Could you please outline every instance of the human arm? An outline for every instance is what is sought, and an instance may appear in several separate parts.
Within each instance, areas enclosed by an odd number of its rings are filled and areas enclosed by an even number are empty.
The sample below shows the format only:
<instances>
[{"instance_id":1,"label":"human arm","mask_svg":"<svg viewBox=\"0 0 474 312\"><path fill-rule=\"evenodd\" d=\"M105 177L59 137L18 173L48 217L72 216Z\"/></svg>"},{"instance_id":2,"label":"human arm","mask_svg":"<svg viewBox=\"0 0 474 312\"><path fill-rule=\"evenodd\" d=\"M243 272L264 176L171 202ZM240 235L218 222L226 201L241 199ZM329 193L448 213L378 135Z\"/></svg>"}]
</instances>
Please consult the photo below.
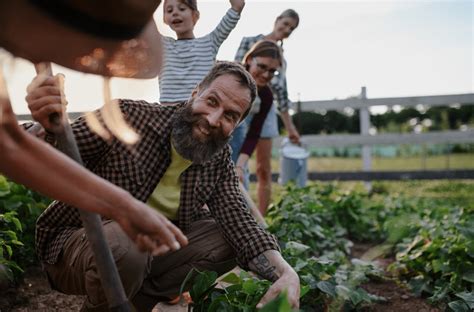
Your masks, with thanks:
<instances>
[{"instance_id":1,"label":"human arm","mask_svg":"<svg viewBox=\"0 0 474 312\"><path fill-rule=\"evenodd\" d=\"M299 277L292 267L286 262L278 251L274 250L267 250L257 256L250 261L249 267L253 272L274 283L272 285L268 290L256 307L260 308L264 305L278 296L283 291L287 291L288 300L293 309L299 309L300 284Z\"/></svg>"},{"instance_id":2,"label":"human arm","mask_svg":"<svg viewBox=\"0 0 474 312\"><path fill-rule=\"evenodd\" d=\"M242 11L245 5L245 1L243 0L229 0L232 9L240 14Z\"/></svg>"},{"instance_id":3,"label":"human arm","mask_svg":"<svg viewBox=\"0 0 474 312\"><path fill-rule=\"evenodd\" d=\"M230 32L234 29L238 22L240 18L240 13L233 8L234 4L226 13L222 18L220 22L213 31L209 34L212 44L215 53L217 54L219 48L227 37L229 36ZM244 1L234 0L236 3Z\"/></svg>"},{"instance_id":4,"label":"human arm","mask_svg":"<svg viewBox=\"0 0 474 312\"><path fill-rule=\"evenodd\" d=\"M255 149L259 139L260 139L263 126L268 114L272 107L273 103L273 97L272 92L269 87L264 87L258 89L258 98L260 101L260 107L258 112L252 116L245 138L240 149L240 154L246 154L249 158Z\"/></svg>"},{"instance_id":5,"label":"human arm","mask_svg":"<svg viewBox=\"0 0 474 312\"><path fill-rule=\"evenodd\" d=\"M271 82L271 86L276 100L278 104L278 108L284 125L288 133L289 138L292 143L299 144L300 142L300 136L295 126L289 113L289 109L291 105L291 102L288 97L287 85L286 74L286 61L285 64L281 69L280 75L274 77Z\"/></svg>"},{"instance_id":6,"label":"human arm","mask_svg":"<svg viewBox=\"0 0 474 312\"><path fill-rule=\"evenodd\" d=\"M222 154L212 166L206 168L203 174L209 177L213 172L219 177L212 189L207 188L211 193L207 197L206 202L212 215L220 228L226 240L235 251L238 264L244 269L248 268L248 262L264 251L272 249L279 250L279 247L275 237L259 226L247 207L247 204L239 188L239 182L235 172L234 166L230 157L230 148L226 147Z\"/></svg>"},{"instance_id":7,"label":"human arm","mask_svg":"<svg viewBox=\"0 0 474 312\"><path fill-rule=\"evenodd\" d=\"M238 177L239 177L239 181L242 183L244 180L244 176L245 172L244 171L248 161L250 157L249 155L244 153L240 153L237 160L235 165Z\"/></svg>"},{"instance_id":8,"label":"human arm","mask_svg":"<svg viewBox=\"0 0 474 312\"><path fill-rule=\"evenodd\" d=\"M33 127L29 128L29 132L39 136L43 131L47 134L43 136L44 140L57 147L56 135L63 132L64 125L69 122L67 118L65 102L65 97L59 83L59 74L55 76L37 75L28 86L26 99L33 118L37 123ZM90 129L83 116L73 121L71 126L75 139L78 148L83 162L86 167L95 160L99 159L106 149L109 148L110 144ZM58 114L61 122L58 124L51 123L49 116L54 113ZM98 119L99 117L99 111L95 112Z\"/></svg>"},{"instance_id":9,"label":"human arm","mask_svg":"<svg viewBox=\"0 0 474 312\"><path fill-rule=\"evenodd\" d=\"M296 128L289 113L289 111L285 111L280 113L280 116L286 129L288 133L288 136L291 142L295 144L299 144L300 142L300 137L299 133Z\"/></svg>"},{"instance_id":10,"label":"human arm","mask_svg":"<svg viewBox=\"0 0 474 312\"><path fill-rule=\"evenodd\" d=\"M263 228L267 228L268 226L263 216L259 210L255 203L252 199L242 183L239 183L239 187L243 196L245 199L252 215L256 220L260 226L261 225Z\"/></svg>"},{"instance_id":11,"label":"human arm","mask_svg":"<svg viewBox=\"0 0 474 312\"><path fill-rule=\"evenodd\" d=\"M182 232L160 214L135 199L127 192L93 174L56 150L27 133L18 126L10 105L9 101L4 98L0 100L0 154L0 171L15 181L51 197L87 211L94 212L117 221L131 239L135 241L141 250L148 250L156 254L163 253L171 249L175 249L180 245L185 246L188 242Z\"/></svg>"}]
</instances>

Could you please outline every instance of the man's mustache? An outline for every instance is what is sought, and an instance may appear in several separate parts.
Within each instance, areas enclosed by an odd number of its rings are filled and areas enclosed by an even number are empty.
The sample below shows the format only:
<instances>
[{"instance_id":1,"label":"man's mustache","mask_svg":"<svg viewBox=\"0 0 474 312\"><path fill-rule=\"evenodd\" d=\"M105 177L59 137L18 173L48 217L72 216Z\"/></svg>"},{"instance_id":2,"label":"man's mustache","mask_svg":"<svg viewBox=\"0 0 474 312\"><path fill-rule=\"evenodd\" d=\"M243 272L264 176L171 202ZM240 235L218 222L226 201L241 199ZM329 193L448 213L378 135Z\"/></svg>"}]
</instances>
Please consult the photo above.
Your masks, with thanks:
<instances>
[{"instance_id":1,"label":"man's mustache","mask_svg":"<svg viewBox=\"0 0 474 312\"><path fill-rule=\"evenodd\" d=\"M223 140L227 139L218 129L218 128L211 126L207 119L202 117L198 115L192 115L188 116L185 116L186 121L190 122L193 125L198 126L202 128L207 131L210 135L209 136L210 139L214 139Z\"/></svg>"}]
</instances>

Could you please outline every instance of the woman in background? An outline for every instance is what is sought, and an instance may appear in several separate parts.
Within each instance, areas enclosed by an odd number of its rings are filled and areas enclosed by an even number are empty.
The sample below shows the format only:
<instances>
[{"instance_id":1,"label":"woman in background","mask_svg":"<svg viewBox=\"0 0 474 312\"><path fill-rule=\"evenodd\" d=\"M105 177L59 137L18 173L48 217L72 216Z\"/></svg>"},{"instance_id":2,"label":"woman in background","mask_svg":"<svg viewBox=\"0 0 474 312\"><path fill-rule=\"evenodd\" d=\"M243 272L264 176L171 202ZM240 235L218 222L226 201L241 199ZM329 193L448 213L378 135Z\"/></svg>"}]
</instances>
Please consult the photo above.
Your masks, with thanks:
<instances>
[{"instance_id":1,"label":"woman in background","mask_svg":"<svg viewBox=\"0 0 474 312\"><path fill-rule=\"evenodd\" d=\"M256 146L256 173L258 182L257 187L259 211L264 215L270 202L271 194L271 162L272 138L279 136L278 129L276 110L273 105L268 113L262 128L259 140ZM241 41L239 48L235 56L235 61L242 62L246 54L257 41L266 40L272 41L282 47L285 39L289 37L299 24L299 16L297 12L291 9L287 9L276 18L272 32L266 35L261 34L251 37L244 37ZM296 143L300 142L300 136L293 123L288 111L290 107L291 103L288 98L286 75L286 61L282 57L282 63L277 75L274 76L270 84L274 96L278 103L279 112L291 142ZM241 137L246 134L245 125L235 130L233 135L237 142L242 141ZM240 147L232 145L233 149L240 151Z\"/></svg>"}]
</instances>

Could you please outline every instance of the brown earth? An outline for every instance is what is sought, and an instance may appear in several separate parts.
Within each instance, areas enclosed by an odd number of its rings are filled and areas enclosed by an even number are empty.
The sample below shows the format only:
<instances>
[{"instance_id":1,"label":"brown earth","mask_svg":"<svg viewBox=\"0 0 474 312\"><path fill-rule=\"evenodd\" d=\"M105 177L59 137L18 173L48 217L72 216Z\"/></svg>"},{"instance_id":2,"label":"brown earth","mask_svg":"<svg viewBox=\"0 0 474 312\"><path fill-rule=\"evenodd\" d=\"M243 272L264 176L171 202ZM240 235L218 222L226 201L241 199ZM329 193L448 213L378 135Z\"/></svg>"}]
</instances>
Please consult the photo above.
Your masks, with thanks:
<instances>
[{"instance_id":1,"label":"brown earth","mask_svg":"<svg viewBox=\"0 0 474 312\"><path fill-rule=\"evenodd\" d=\"M365 290L372 294L386 298L388 302L375 303L365 310L363 311L386 312L439 312L444 311L429 304L425 299L415 297L408 288L407 286L392 278L386 269L388 265L392 263L395 259L382 257L375 260L380 268L384 269L386 275L384 279L376 281L371 281L361 286L365 289ZM368 244L356 243L352 249L352 258L363 258L364 253L374 246L373 244Z\"/></svg>"},{"instance_id":2,"label":"brown earth","mask_svg":"<svg viewBox=\"0 0 474 312\"><path fill-rule=\"evenodd\" d=\"M24 280L16 287L9 288L5 291L0 291L0 312L28 312L32 311L39 312L62 311L71 312L80 311L82 305L84 300L84 296L76 296L66 295L51 289L44 272L39 268L26 269ZM152 310L155 312L187 312L187 306L175 305L160 304Z\"/></svg>"},{"instance_id":3,"label":"brown earth","mask_svg":"<svg viewBox=\"0 0 474 312\"><path fill-rule=\"evenodd\" d=\"M85 298L80 296L71 296L60 293L51 289L43 272L38 268L33 268L25 271L25 277L18 287L9 289L0 293L0 312L17 312L36 311L40 312L57 311L79 311ZM410 293L409 289L401 284L394 281L387 274L387 279L379 281L372 281L361 286L372 294L385 297L388 301L385 303L377 303L372 305L363 311L386 312L440 312L442 310L429 304L424 299L415 297ZM159 304L154 308L153 312L187 312L187 306ZM352 254L353 257L359 258L373 245L363 244L357 244L353 247ZM380 266L385 269L393 260L389 258L376 259Z\"/></svg>"}]
</instances>

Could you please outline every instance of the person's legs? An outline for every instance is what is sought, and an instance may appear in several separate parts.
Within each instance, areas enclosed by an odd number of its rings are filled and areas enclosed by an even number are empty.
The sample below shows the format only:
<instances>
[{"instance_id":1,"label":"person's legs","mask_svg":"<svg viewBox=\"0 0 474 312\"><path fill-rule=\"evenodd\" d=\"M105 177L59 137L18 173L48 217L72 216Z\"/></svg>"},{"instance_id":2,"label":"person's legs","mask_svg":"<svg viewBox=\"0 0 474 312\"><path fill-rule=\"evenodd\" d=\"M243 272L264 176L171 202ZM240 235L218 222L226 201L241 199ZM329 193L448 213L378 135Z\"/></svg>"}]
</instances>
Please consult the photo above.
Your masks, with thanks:
<instances>
[{"instance_id":1,"label":"person's legs","mask_svg":"<svg viewBox=\"0 0 474 312\"><path fill-rule=\"evenodd\" d=\"M108 306L106 298L101 286L100 279L92 251L86 238L84 229L79 229L68 238L59 259L55 265L43 264L54 288L67 294L84 295L88 296L82 309L88 311L108 311ZM105 221L103 227L105 236L117 266L118 271L126 294L128 298L133 297L139 290L150 268L152 258L149 254L140 252L135 245L121 229L117 223L112 221Z\"/></svg>"},{"instance_id":2,"label":"person's legs","mask_svg":"<svg viewBox=\"0 0 474 312\"><path fill-rule=\"evenodd\" d=\"M272 182L271 175L272 174L271 167L271 159L272 143L272 139L259 139L256 149L256 168L257 184L258 206L260 211L263 216L265 216L266 211L270 203Z\"/></svg>"},{"instance_id":3,"label":"person's legs","mask_svg":"<svg viewBox=\"0 0 474 312\"><path fill-rule=\"evenodd\" d=\"M154 257L150 274L145 280L142 287L133 300L133 302L138 311L149 311L161 300L165 298L172 298L179 295L180 287L186 276L192 268L203 270L214 271L221 275L231 270L236 264L235 260L236 256L233 250L228 243L224 240L223 236L216 223L213 219L205 219L193 223L190 231L186 233L189 243L188 245L177 251L162 256Z\"/></svg>"},{"instance_id":4,"label":"person's legs","mask_svg":"<svg viewBox=\"0 0 474 312\"><path fill-rule=\"evenodd\" d=\"M251 114L244 119L241 123L232 133L232 137L229 143L232 149L232 159L234 163L236 163L240 153L240 150L245 140L247 133L248 129L248 125L249 125L253 117Z\"/></svg>"},{"instance_id":5,"label":"person's legs","mask_svg":"<svg viewBox=\"0 0 474 312\"><path fill-rule=\"evenodd\" d=\"M264 217L267 209L270 203L272 182L271 177L271 163L272 143L272 139L279 136L277 114L275 105L273 105L269 111L262 127L261 135L256 147L256 168L257 184L258 206L261 213Z\"/></svg>"}]
</instances>

